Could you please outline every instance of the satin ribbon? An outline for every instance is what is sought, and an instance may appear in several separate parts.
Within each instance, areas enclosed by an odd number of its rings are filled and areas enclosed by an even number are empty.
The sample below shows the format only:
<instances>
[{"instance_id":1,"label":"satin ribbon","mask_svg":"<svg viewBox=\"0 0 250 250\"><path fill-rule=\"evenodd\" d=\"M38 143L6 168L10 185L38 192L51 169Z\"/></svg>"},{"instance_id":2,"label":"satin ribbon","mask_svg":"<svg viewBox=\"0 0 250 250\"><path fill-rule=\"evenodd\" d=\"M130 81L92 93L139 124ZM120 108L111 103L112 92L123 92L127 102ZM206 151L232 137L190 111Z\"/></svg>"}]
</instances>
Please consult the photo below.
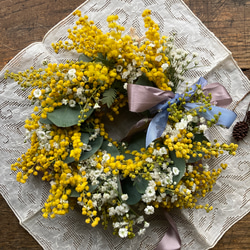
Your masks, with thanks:
<instances>
[{"instance_id":1,"label":"satin ribbon","mask_svg":"<svg viewBox=\"0 0 250 250\"><path fill-rule=\"evenodd\" d=\"M127 89L128 93L129 110L132 112L141 112L149 110L153 113L157 112L157 113L152 120L149 125L147 130L146 141L146 148L152 142L156 139L160 137L165 129L168 119L169 112L167 111L168 107L175 103L179 103L179 99L184 97L187 103L183 106L188 110L196 108L199 110L199 107L203 105L198 103L188 103L190 97L183 94L174 93L170 91L163 91L157 88L146 86L141 85L129 84ZM211 103L223 106L230 104L232 100L230 96L224 87L220 83L215 83L207 85L207 81L202 77L201 77L196 84L192 85L187 93L187 94L192 96L200 85L206 94L211 93L212 95ZM202 116L206 119L209 120L213 119L215 114L221 113L217 125L222 125L229 128L236 118L236 114L232 111L229 110L222 107L211 105L211 111L207 107L205 112L198 112L197 110L198 115Z\"/></svg>"},{"instance_id":2,"label":"satin ribbon","mask_svg":"<svg viewBox=\"0 0 250 250\"><path fill-rule=\"evenodd\" d=\"M165 211L164 210L164 215L167 220L169 223L169 227L167 231L159 243L156 249L154 250L180 250L181 248L181 240L178 232L177 227L174 221L170 215L170 214Z\"/></svg>"}]
</instances>

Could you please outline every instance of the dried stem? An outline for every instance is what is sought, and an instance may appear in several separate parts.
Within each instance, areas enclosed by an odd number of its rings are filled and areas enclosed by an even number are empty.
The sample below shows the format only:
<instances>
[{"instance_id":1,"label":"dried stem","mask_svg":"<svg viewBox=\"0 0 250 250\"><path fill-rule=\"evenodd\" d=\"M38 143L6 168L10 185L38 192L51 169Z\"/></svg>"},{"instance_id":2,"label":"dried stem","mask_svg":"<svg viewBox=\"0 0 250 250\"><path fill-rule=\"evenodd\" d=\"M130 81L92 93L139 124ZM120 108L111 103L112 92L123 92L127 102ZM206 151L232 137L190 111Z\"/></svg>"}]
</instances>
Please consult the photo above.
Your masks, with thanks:
<instances>
[{"instance_id":1,"label":"dried stem","mask_svg":"<svg viewBox=\"0 0 250 250\"><path fill-rule=\"evenodd\" d=\"M248 91L236 104L232 111L236 110L235 109L241 101L243 101L250 93L250 91ZM249 109L249 106L248 107Z\"/></svg>"}]
</instances>

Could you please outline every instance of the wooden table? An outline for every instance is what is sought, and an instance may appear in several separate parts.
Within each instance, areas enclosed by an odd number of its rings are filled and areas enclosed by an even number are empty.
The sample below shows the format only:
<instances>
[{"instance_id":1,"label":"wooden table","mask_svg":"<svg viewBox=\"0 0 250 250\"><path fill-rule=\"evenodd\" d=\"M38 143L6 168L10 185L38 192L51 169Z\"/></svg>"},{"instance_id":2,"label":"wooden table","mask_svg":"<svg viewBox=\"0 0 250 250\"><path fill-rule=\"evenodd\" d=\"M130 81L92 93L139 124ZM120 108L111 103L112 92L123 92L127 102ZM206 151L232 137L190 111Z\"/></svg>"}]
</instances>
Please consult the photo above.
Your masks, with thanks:
<instances>
[{"instance_id":1,"label":"wooden table","mask_svg":"<svg viewBox=\"0 0 250 250\"><path fill-rule=\"evenodd\" d=\"M84 1L76 0L52 0L48 1L38 0L1 0L0 17L0 28L1 34L0 39L0 69L14 56L21 50L32 42L41 41L46 32L58 22L68 15ZM202 21L224 44L232 52L235 59L250 80L250 0L183 0ZM30 249L35 250L42 249L29 233L20 226L15 216L1 195L0 198L0 250ZM237 250L250 249L250 214L249 214L234 225L223 237L212 250Z\"/></svg>"}]
</instances>

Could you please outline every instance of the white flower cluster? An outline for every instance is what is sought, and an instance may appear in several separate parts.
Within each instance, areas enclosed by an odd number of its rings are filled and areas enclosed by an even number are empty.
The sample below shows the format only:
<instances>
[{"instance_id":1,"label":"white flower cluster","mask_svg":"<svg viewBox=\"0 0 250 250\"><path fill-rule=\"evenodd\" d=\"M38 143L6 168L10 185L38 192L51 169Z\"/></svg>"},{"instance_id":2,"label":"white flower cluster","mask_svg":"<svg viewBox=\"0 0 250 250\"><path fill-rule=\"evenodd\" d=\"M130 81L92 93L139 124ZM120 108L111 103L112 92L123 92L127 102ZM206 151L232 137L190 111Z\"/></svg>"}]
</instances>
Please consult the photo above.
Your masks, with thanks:
<instances>
[{"instance_id":1,"label":"white flower cluster","mask_svg":"<svg viewBox=\"0 0 250 250\"><path fill-rule=\"evenodd\" d=\"M185 77L184 78L184 73L188 70L192 69L198 65L198 61L194 61L194 59L198 56L197 53L189 54L191 53L183 49L176 47L174 43L174 36L169 36L166 40L165 44L164 44L166 48L164 52L169 59L170 61L169 72L169 78L170 82L167 84L171 87L175 87L175 89L176 89L179 83L184 81Z\"/></svg>"},{"instance_id":2,"label":"white flower cluster","mask_svg":"<svg viewBox=\"0 0 250 250\"><path fill-rule=\"evenodd\" d=\"M30 139L33 133L36 133L39 143L39 149L40 149L44 148L47 152L48 151L51 149L50 140L52 138L50 134L51 134L51 126L48 124L43 125L39 122L38 121L39 126L38 128L32 131L26 129L26 133L25 142Z\"/></svg>"}]
</instances>

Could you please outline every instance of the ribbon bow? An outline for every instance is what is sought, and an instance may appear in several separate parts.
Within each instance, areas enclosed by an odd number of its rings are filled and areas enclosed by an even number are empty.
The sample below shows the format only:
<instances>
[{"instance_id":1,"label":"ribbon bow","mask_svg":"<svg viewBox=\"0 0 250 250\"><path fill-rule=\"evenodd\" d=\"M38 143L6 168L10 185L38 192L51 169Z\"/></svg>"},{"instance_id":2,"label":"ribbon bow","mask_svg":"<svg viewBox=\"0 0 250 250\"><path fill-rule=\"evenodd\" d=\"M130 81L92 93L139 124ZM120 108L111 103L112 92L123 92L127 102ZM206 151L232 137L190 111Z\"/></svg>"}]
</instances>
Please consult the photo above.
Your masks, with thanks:
<instances>
[{"instance_id":1,"label":"ribbon bow","mask_svg":"<svg viewBox=\"0 0 250 250\"><path fill-rule=\"evenodd\" d=\"M184 106L187 110L198 108L204 104L194 103L188 103L188 102L197 89L197 86L200 85L203 90L205 94L211 93L212 97L211 104L215 104L219 106L211 105L210 109L206 108L206 112L197 112L199 116L203 116L207 120L213 119L215 114L221 113L221 114L217 123L218 125L222 125L229 128L236 118L236 114L232 111L225 108L223 108L231 103L232 99L225 88L219 83L214 83L207 85L207 81L202 77L201 77L196 84L192 85L187 93L189 95L180 94L176 93L176 94L171 91L163 91L157 88L146 86L141 85L129 84L127 89L128 93L128 97L129 109L132 112L142 112L148 110L152 112L158 112L154 117L149 124L147 131L146 140L146 148L152 142L156 139L160 137L164 131L167 124L169 113L167 110L174 102L178 104L180 96L181 98L185 97L186 102Z\"/></svg>"}]
</instances>

